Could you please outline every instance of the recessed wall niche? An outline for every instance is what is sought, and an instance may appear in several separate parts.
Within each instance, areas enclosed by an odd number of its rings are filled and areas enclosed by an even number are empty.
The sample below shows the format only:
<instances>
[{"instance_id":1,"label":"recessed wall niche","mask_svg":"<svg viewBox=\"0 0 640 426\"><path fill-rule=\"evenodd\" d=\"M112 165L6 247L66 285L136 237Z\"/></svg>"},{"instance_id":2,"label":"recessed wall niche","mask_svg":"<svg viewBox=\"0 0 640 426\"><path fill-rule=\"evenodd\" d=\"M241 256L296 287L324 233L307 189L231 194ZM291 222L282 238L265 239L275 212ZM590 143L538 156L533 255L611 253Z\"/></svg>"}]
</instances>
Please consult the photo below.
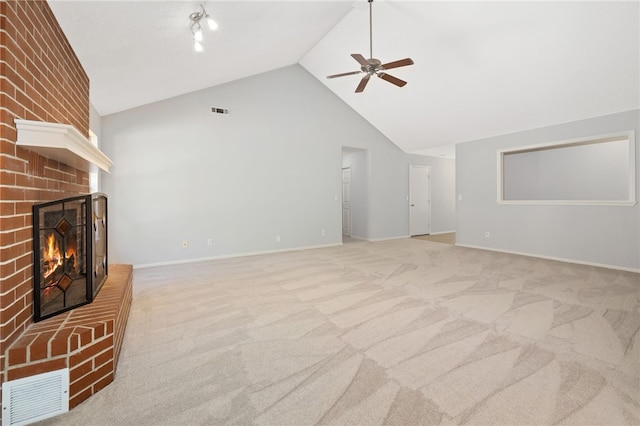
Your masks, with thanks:
<instances>
[{"instance_id":1,"label":"recessed wall niche","mask_svg":"<svg viewBox=\"0 0 640 426\"><path fill-rule=\"evenodd\" d=\"M635 176L635 132L629 131L615 134L533 145L511 149L497 150L498 174L498 203L507 204L567 204L590 205L634 205L636 201Z\"/></svg>"}]
</instances>

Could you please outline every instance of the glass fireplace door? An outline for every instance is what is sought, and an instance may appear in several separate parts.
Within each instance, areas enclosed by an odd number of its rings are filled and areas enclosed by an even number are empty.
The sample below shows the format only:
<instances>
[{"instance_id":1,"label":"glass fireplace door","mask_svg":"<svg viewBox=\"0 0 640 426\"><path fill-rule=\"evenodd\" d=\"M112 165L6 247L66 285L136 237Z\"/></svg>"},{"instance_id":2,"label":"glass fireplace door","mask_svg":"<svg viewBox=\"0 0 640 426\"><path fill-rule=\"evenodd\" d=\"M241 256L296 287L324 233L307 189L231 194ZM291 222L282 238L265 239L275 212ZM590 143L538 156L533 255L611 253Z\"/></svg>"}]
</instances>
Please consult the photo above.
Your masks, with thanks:
<instances>
[{"instance_id":1,"label":"glass fireplace door","mask_svg":"<svg viewBox=\"0 0 640 426\"><path fill-rule=\"evenodd\" d=\"M34 279L39 282L34 288L35 315L36 321L90 302L91 297L87 269L88 244L87 231L87 209L86 196L67 199L61 202L47 203L34 207L34 249L35 263Z\"/></svg>"}]
</instances>

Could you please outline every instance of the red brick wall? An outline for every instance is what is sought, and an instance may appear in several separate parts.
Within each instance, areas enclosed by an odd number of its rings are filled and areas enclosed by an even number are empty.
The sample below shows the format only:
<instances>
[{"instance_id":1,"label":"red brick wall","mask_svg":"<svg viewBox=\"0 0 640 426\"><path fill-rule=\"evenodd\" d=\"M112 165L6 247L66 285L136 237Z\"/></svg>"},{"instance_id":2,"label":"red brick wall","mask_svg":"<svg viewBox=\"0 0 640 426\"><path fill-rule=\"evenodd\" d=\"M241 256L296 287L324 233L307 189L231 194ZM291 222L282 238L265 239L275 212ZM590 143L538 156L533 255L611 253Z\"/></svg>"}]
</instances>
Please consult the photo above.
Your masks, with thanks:
<instances>
[{"instance_id":1,"label":"red brick wall","mask_svg":"<svg viewBox=\"0 0 640 426\"><path fill-rule=\"evenodd\" d=\"M0 386L7 378L4 370L6 349L32 323L32 226L31 207L34 202L46 201L90 192L88 174L16 146L15 118L69 124L74 125L83 135L88 136L89 124L89 80L45 0L0 0L0 364L3 368L0 377Z\"/></svg>"}]
</instances>

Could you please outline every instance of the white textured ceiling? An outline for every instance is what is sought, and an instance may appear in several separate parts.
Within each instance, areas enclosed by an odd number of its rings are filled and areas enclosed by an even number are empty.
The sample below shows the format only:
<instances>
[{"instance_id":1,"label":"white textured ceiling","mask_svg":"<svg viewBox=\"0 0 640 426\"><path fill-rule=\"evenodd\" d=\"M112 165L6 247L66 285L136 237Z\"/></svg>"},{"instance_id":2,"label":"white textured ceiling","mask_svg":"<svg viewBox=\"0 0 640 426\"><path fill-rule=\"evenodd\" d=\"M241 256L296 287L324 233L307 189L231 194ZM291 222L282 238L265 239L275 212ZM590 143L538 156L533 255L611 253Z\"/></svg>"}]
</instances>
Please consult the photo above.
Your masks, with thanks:
<instances>
[{"instance_id":1,"label":"white textured ceiling","mask_svg":"<svg viewBox=\"0 0 640 426\"><path fill-rule=\"evenodd\" d=\"M91 80L91 101L101 116L293 64L299 63L404 151L432 154L450 154L452 144L507 133L640 108L640 3L636 1L620 2L492 2L374 1L373 6L373 55L385 62L411 57L416 64L388 72L408 82L402 89L374 77L362 94L353 93L362 75L326 80L327 75L359 69L350 53L369 55L369 18L367 1L208 1L203 4L221 27L214 33L205 32L204 53L194 53L187 15L199 9L198 1L87 1L49 0L52 9Z\"/></svg>"}]
</instances>

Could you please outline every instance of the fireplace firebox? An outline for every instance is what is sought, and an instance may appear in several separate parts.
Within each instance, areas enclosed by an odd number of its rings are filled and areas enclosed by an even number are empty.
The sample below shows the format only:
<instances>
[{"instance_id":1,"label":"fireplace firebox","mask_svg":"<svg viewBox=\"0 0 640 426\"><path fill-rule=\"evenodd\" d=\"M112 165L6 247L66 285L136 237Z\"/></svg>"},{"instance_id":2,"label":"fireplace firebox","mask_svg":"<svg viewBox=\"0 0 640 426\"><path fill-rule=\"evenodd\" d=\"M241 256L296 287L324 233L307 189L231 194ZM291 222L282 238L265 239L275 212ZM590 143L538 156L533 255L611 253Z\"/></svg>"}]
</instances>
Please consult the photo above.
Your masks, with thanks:
<instances>
[{"instance_id":1,"label":"fireplace firebox","mask_svg":"<svg viewBox=\"0 0 640 426\"><path fill-rule=\"evenodd\" d=\"M107 196L101 192L33 205L34 261L34 322L39 321L92 302L108 275L107 248Z\"/></svg>"}]
</instances>

